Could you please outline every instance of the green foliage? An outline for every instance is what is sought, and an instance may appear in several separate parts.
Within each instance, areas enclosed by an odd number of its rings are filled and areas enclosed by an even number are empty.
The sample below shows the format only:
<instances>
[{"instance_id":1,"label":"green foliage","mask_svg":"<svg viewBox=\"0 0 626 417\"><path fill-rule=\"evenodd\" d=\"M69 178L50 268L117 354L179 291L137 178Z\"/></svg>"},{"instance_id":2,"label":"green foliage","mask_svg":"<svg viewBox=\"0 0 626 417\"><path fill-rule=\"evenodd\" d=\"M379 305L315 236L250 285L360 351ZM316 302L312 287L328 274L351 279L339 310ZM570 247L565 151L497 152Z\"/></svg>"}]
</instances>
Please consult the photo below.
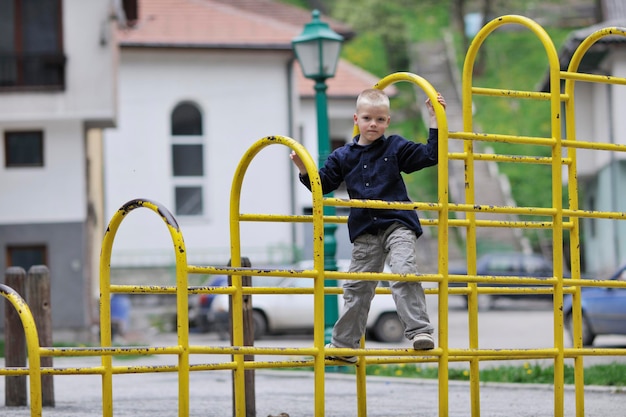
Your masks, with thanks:
<instances>
[{"instance_id":1,"label":"green foliage","mask_svg":"<svg viewBox=\"0 0 626 417\"><path fill-rule=\"evenodd\" d=\"M344 44L342 48L342 58L352 63L381 78L389 74L387 58L384 52L384 46L382 40L378 34L374 33L366 33L359 36L348 43Z\"/></svg>"},{"instance_id":2,"label":"green foliage","mask_svg":"<svg viewBox=\"0 0 626 417\"><path fill-rule=\"evenodd\" d=\"M445 1L433 1L429 2L416 2L406 9L407 15L411 15L408 25L408 36L411 41L423 41L440 39L442 34L442 30L450 26L449 9L449 4Z\"/></svg>"},{"instance_id":3,"label":"green foliage","mask_svg":"<svg viewBox=\"0 0 626 417\"><path fill-rule=\"evenodd\" d=\"M384 54L387 68L387 73L399 71L408 71L410 62L408 42L408 25L411 14L406 11L413 7L414 2L407 0L384 1L374 0L337 0L333 3L332 16L351 25L357 33L375 37L381 41L384 48L380 51Z\"/></svg>"},{"instance_id":4,"label":"green foliage","mask_svg":"<svg viewBox=\"0 0 626 417\"><path fill-rule=\"evenodd\" d=\"M299 7L307 9L309 8L309 2L306 0L281 0L282 3L285 3L293 5Z\"/></svg>"}]
</instances>

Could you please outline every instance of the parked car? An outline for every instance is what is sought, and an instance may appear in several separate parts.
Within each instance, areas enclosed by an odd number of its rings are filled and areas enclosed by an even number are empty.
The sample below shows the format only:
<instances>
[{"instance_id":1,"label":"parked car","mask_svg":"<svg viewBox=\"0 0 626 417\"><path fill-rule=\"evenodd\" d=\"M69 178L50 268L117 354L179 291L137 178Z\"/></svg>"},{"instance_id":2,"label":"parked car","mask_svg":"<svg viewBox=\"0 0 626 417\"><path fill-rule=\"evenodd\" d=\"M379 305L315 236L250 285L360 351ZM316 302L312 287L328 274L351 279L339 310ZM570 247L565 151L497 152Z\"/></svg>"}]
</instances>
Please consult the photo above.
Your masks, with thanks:
<instances>
[{"instance_id":1,"label":"parked car","mask_svg":"<svg viewBox=\"0 0 626 417\"><path fill-rule=\"evenodd\" d=\"M219 318L215 318L215 310L211 308L212 304L216 297L220 295L215 293L205 293L201 294L193 294L189 295L188 308L189 327L194 329L198 332L204 333L214 331L216 331L222 334L226 328ZM252 282L253 286L274 286L281 281L281 277L252 277ZM204 285L212 287L221 287L228 286L228 277L225 275L215 275L210 277ZM176 326L176 319L174 316L174 329Z\"/></svg>"},{"instance_id":2,"label":"parked car","mask_svg":"<svg viewBox=\"0 0 626 417\"><path fill-rule=\"evenodd\" d=\"M477 261L477 275L488 276L514 276L536 278L545 278L554 277L552 261L549 260L538 254L529 254L518 252L494 252L481 256ZM493 308L497 299L502 298L518 298L551 299L551 294L513 293L506 294L479 294L479 307L486 309ZM467 275L467 267L465 262L463 265L457 265L449 267L449 274L454 275ZM529 285L483 283L479 283L478 286L503 287L528 287ZM451 282L448 287L458 287L468 285L464 282ZM564 267L564 277L570 277L569 271Z\"/></svg>"},{"instance_id":3,"label":"parked car","mask_svg":"<svg viewBox=\"0 0 626 417\"><path fill-rule=\"evenodd\" d=\"M211 330L211 327L214 320L210 315L210 307L217 294L209 293L211 294L193 294L189 296L188 307L189 311L188 315L190 328L195 328L201 332L207 332ZM224 275L216 275L210 277L206 285L211 286L220 287L228 285L228 277Z\"/></svg>"},{"instance_id":4,"label":"parked car","mask_svg":"<svg viewBox=\"0 0 626 417\"><path fill-rule=\"evenodd\" d=\"M582 320L582 342L584 346L591 346L597 335L626 335L626 288L600 287L582 287L581 292ZM564 300L564 324L573 340L573 330L572 298L571 294L566 294ZM608 279L618 281L626 281L626 265L624 265Z\"/></svg>"},{"instance_id":5,"label":"parked car","mask_svg":"<svg viewBox=\"0 0 626 417\"><path fill-rule=\"evenodd\" d=\"M268 334L312 331L314 322L313 307L314 302L312 294L254 294L252 298L255 339L259 339ZM368 335L381 342L398 343L404 336L404 328L396 313L396 307L391 294L377 294L372 301L367 323ZM282 288L313 288L313 278L283 278L274 286ZM220 317L228 319L228 296L221 294L216 296L211 308L213 317ZM294 269L312 269L312 261L304 261L294 267ZM345 271L349 264L349 260L337 260L338 270ZM337 298L340 311L343 305L343 301L339 295ZM384 281L378 285L389 286Z\"/></svg>"}]
</instances>

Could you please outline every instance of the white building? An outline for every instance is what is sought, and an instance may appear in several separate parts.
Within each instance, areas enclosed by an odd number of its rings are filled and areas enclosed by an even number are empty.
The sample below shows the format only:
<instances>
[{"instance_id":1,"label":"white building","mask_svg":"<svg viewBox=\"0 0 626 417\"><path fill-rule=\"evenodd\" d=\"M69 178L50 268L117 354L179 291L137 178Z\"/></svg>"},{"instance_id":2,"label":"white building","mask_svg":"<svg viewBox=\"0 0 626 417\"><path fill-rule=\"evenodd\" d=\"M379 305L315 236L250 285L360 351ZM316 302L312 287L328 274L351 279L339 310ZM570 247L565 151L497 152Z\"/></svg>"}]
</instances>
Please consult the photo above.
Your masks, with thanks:
<instances>
[{"instance_id":1,"label":"white building","mask_svg":"<svg viewBox=\"0 0 626 417\"><path fill-rule=\"evenodd\" d=\"M110 218L121 205L132 199L143 198L160 203L171 211L179 222L191 264L225 264L230 258L229 214L231 185L235 169L250 146L264 136L283 135L301 141L317 161L317 119L315 107L313 81L304 79L294 60L291 42L311 19L312 12L272 1L162 0L139 1L139 19L135 27L118 33L120 49L119 84L119 124L106 132L105 149L106 178L105 183L106 213ZM256 156L245 177L241 203L242 213L298 214L311 203L310 193L299 183L285 146L270 146ZM123 221L115 239L112 263L118 270L125 267L170 266L174 258L174 250L166 226L158 216L147 210L136 210ZM242 225L242 255L249 257L254 265L292 262L303 241L303 225L267 223L247 223ZM351 138L355 98L362 89L373 86L379 79L345 62L341 62L335 78L328 80L329 111L331 138L343 143ZM334 30L348 38L352 36L350 29L336 22L330 22Z\"/></svg>"},{"instance_id":2,"label":"white building","mask_svg":"<svg viewBox=\"0 0 626 417\"><path fill-rule=\"evenodd\" d=\"M114 126L116 115L116 97L117 45L111 41L115 26L120 23L111 0L59 0L37 1L16 0L0 2L0 136L4 144L0 148L0 251L0 270L5 271L8 266L21 266L27 270L33 265L46 264L51 272L51 299L54 327L84 329L91 324L94 310L92 281L97 272L97 262L102 231L100 145L100 128Z\"/></svg>"},{"instance_id":3,"label":"white building","mask_svg":"<svg viewBox=\"0 0 626 417\"><path fill-rule=\"evenodd\" d=\"M576 81L574 95L576 140L597 143L601 146L605 144L626 146L626 120L623 116L626 111L626 88L618 83ZM622 191L626 183L626 153L622 151L593 150L581 148L576 150L579 205L580 210L626 213L626 199ZM626 261L626 224L622 219L582 218L580 223L581 246L580 251L584 274L590 277L607 278ZM576 71L580 73L626 78L626 37L618 34L599 38L583 55ZM585 40L597 31L613 27L624 28L626 24L626 4L621 0L601 0L601 9L604 20L595 25L573 31L560 49L559 56L561 70L567 71L574 54ZM547 77L541 87L541 91L548 91ZM564 182L568 181L564 167Z\"/></svg>"}]
</instances>

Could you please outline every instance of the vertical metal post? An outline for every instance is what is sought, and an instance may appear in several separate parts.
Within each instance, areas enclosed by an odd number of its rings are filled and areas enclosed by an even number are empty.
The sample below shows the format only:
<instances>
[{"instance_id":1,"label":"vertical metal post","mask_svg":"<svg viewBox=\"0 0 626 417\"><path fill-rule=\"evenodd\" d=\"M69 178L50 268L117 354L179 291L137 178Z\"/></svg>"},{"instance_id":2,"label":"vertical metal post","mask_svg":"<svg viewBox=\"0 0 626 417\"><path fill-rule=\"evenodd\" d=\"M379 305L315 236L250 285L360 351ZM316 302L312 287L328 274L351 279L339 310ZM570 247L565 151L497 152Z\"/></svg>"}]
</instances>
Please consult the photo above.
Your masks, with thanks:
<instances>
[{"instance_id":1,"label":"vertical metal post","mask_svg":"<svg viewBox=\"0 0 626 417\"><path fill-rule=\"evenodd\" d=\"M39 341L39 345L43 347L53 347L52 332L50 273L48 267L44 265L35 265L30 268L28 272L28 294L27 299L36 324ZM53 375L41 375L42 397L42 406L55 407ZM46 367L53 367L53 358L45 356L41 358L41 366Z\"/></svg>"},{"instance_id":2,"label":"vertical metal post","mask_svg":"<svg viewBox=\"0 0 626 417\"><path fill-rule=\"evenodd\" d=\"M254 326L252 300L250 293L242 295L243 321L243 346L254 346ZM246 417L256 417L255 374L254 369L244 370L245 403ZM229 303L229 324L231 345L234 345L233 334L232 298ZM235 392L236 388L235 383L235 371L233 370L233 377L232 381L233 393L233 416L236 416L236 397ZM242 276L242 287L252 287L252 276ZM246 257L241 257L241 267L251 267L251 261ZM254 355L244 355L244 361L254 361ZM232 285L232 276L228 276L228 286ZM230 260L227 266L231 266Z\"/></svg>"},{"instance_id":3,"label":"vertical metal post","mask_svg":"<svg viewBox=\"0 0 626 417\"><path fill-rule=\"evenodd\" d=\"M318 139L318 166L322 167L331 151L329 128L327 98L326 92L327 86L324 78L317 78L315 83ZM337 225L324 221L324 269L330 271L337 271L336 256L337 242L335 236ZM336 294L327 294L325 297L324 309L325 317L326 338L330 340L330 332L339 315L338 303ZM333 216L337 213L334 206L324 206L324 216ZM325 286L330 287L337 287L337 280L325 280ZM327 197L332 197L333 193L331 192L325 195Z\"/></svg>"},{"instance_id":4,"label":"vertical metal post","mask_svg":"<svg viewBox=\"0 0 626 417\"><path fill-rule=\"evenodd\" d=\"M5 365L8 367L26 367L26 346L24 329L18 313L13 305L9 302L5 302ZM24 374L18 376L7 376L5 386L5 405L9 407L27 406L27 378ZM26 271L21 267L8 267L6 271L5 281L6 285L14 290L25 299L26 275Z\"/></svg>"}]
</instances>

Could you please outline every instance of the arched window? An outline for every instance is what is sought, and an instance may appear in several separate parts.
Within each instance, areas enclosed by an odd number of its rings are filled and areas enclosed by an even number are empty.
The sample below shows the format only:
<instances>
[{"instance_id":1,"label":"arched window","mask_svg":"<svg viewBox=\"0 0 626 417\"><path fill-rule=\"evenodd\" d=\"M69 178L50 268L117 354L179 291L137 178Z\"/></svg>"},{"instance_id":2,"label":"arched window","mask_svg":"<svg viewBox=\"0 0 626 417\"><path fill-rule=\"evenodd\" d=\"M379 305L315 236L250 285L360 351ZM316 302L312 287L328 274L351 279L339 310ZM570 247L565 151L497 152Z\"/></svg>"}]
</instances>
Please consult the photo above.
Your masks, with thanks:
<instances>
[{"instance_id":1,"label":"arched window","mask_svg":"<svg viewBox=\"0 0 626 417\"><path fill-rule=\"evenodd\" d=\"M202 126L202 116L200 111L196 105L187 101L176 106L172 112L171 131L172 136L203 135Z\"/></svg>"},{"instance_id":2,"label":"arched window","mask_svg":"<svg viewBox=\"0 0 626 417\"><path fill-rule=\"evenodd\" d=\"M189 102L182 102L176 105L171 115L172 155L172 167L176 213L177 215L196 216L203 215L204 152L203 136L203 120L202 113L196 104Z\"/></svg>"}]
</instances>

